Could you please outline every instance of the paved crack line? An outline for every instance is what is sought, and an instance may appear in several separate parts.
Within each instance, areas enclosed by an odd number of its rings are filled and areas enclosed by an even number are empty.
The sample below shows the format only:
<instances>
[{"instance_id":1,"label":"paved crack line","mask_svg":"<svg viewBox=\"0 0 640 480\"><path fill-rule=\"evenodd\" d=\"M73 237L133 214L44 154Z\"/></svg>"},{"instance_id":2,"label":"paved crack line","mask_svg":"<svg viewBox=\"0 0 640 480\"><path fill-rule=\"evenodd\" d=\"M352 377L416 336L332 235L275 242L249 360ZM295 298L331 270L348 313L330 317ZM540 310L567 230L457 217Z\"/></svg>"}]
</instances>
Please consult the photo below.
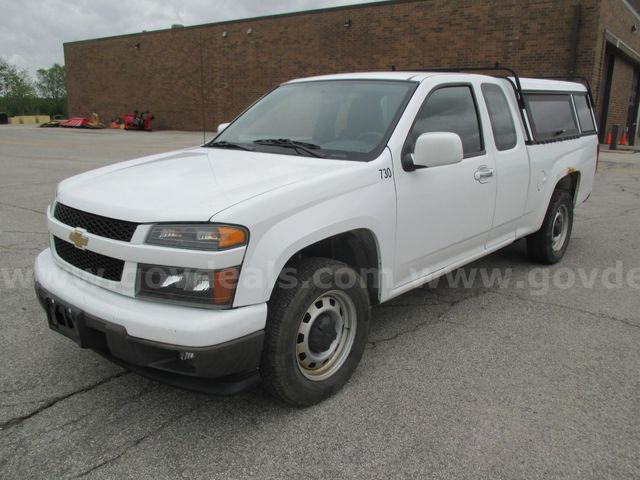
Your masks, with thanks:
<instances>
[{"instance_id":1,"label":"paved crack line","mask_svg":"<svg viewBox=\"0 0 640 480\"><path fill-rule=\"evenodd\" d=\"M606 318L634 328L640 328L640 325L628 320L575 307L550 302L546 302L522 297L517 295L507 293L494 289L478 290L474 295L452 302L442 302L449 305L447 309L439 315L435 321L424 321L413 325L410 329L401 331L391 336L368 342L374 349L380 343L384 343L392 341L404 335L414 333L424 326L433 325L440 323L447 323L455 325L462 326L463 324L445 320L446 315L457 305L467 300L480 297L485 294L493 293L507 297L517 299L523 301L551 306L571 311L580 312L592 316L600 318ZM406 307L411 307L430 306L428 305L421 305L400 305Z\"/></svg>"},{"instance_id":2,"label":"paved crack line","mask_svg":"<svg viewBox=\"0 0 640 480\"><path fill-rule=\"evenodd\" d=\"M41 211L29 208L6 203L4 202L0 202L0 205L12 208L14 208L27 211L38 214L43 216L46 214L42 211Z\"/></svg>"},{"instance_id":3,"label":"paved crack line","mask_svg":"<svg viewBox=\"0 0 640 480\"><path fill-rule=\"evenodd\" d=\"M629 216L634 211L640 210L640 207L633 207L624 210L616 214L610 215L603 215L592 217L581 216L580 221L587 222L595 220L603 220L603 219L607 220Z\"/></svg>"},{"instance_id":4,"label":"paved crack line","mask_svg":"<svg viewBox=\"0 0 640 480\"><path fill-rule=\"evenodd\" d=\"M116 411L121 407L132 402L157 389L158 385L158 383L142 389L140 391L122 399L117 403L110 405L112 410ZM39 435L48 433L52 431L61 430L69 426L74 425L80 422L85 418L93 416L95 412L93 411L88 411L88 412L78 417L74 418L59 425L56 425L50 428L46 428L38 433Z\"/></svg>"},{"instance_id":5,"label":"paved crack line","mask_svg":"<svg viewBox=\"0 0 640 480\"><path fill-rule=\"evenodd\" d=\"M474 299L486 294L495 291L491 289L484 290L480 289L473 293L473 295L457 300L450 302L442 302L441 304L449 305L447 309L439 315L435 321L427 320L413 325L410 329L406 330L400 331L391 336L372 341L366 342L374 348L380 343L386 343L408 334L414 333L424 326L445 323L451 324L459 326L463 326L463 324L455 322L449 320L445 320L446 315L456 306L468 300ZM412 306L425 306L423 305L409 305Z\"/></svg>"},{"instance_id":6,"label":"paved crack line","mask_svg":"<svg viewBox=\"0 0 640 480\"><path fill-rule=\"evenodd\" d=\"M432 303L384 303L376 306L375 308L378 309L404 308L419 307L432 307L442 305L449 305L451 302L441 301L436 301Z\"/></svg>"},{"instance_id":7,"label":"paved crack line","mask_svg":"<svg viewBox=\"0 0 640 480\"><path fill-rule=\"evenodd\" d=\"M0 233L9 233L28 234L46 234L49 232L45 231L32 231L14 230L5 230L1 232Z\"/></svg>"},{"instance_id":8,"label":"paved crack line","mask_svg":"<svg viewBox=\"0 0 640 480\"><path fill-rule=\"evenodd\" d=\"M585 314L596 317L609 319L635 328L640 328L640 324L637 324L629 320L591 311L577 307L559 304L552 302L546 302L529 298L522 297L518 295L501 292L497 290L492 292L493 293L507 297L517 299L522 301L551 306L571 311L584 313Z\"/></svg>"},{"instance_id":9,"label":"paved crack line","mask_svg":"<svg viewBox=\"0 0 640 480\"><path fill-rule=\"evenodd\" d=\"M46 401L42 406L31 412L25 415L11 419L1 424L0 425L0 431L7 430L37 415L47 409L68 398L78 394L84 393L109 382L114 379L125 375L129 373L128 371L123 371L108 377L96 383L64 395Z\"/></svg>"},{"instance_id":10,"label":"paved crack line","mask_svg":"<svg viewBox=\"0 0 640 480\"><path fill-rule=\"evenodd\" d=\"M71 477L76 479L85 477L91 473L105 466L116 462L131 450L135 448L149 438L155 435L171 425L179 421L202 407L211 400L205 400L204 402L189 410L163 423L157 428L145 434L141 437L126 445L125 448L114 456L101 462L94 466Z\"/></svg>"}]
</instances>

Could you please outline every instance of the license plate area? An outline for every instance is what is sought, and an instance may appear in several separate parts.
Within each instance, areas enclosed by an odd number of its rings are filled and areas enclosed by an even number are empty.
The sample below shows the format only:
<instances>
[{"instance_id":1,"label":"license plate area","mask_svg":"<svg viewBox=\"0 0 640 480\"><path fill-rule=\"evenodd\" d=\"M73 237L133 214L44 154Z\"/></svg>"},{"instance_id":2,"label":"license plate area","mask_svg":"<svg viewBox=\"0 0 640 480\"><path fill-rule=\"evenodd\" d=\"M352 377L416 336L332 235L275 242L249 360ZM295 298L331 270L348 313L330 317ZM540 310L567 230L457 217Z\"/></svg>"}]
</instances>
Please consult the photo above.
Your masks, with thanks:
<instances>
[{"instance_id":1,"label":"license plate area","mask_svg":"<svg viewBox=\"0 0 640 480\"><path fill-rule=\"evenodd\" d=\"M56 299L48 298L46 301L47 320L50 328L80 344L80 338L79 323L81 312L78 310Z\"/></svg>"}]
</instances>

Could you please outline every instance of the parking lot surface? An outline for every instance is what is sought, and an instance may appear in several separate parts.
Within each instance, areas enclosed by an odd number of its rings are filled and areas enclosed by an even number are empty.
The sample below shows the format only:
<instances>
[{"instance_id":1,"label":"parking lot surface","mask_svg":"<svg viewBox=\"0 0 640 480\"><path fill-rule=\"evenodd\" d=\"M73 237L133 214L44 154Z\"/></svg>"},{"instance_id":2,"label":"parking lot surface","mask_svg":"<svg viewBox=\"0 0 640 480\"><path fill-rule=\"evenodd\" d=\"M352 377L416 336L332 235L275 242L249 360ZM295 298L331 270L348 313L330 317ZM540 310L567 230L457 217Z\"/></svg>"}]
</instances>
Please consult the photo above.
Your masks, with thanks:
<instances>
[{"instance_id":1,"label":"parking lot surface","mask_svg":"<svg viewBox=\"0 0 640 480\"><path fill-rule=\"evenodd\" d=\"M576 210L573 237L563 262L544 269L526 260L522 241L373 310L370 343L354 378L337 395L314 407L296 410L271 399L259 388L234 397L218 398L172 388L127 372L49 330L33 291L32 266L36 255L48 245L44 212L54 196L55 184L68 176L121 160L201 143L202 133L97 131L1 126L0 141L0 478L303 478L574 479L640 479L640 154L603 152L592 197Z\"/></svg>"}]
</instances>

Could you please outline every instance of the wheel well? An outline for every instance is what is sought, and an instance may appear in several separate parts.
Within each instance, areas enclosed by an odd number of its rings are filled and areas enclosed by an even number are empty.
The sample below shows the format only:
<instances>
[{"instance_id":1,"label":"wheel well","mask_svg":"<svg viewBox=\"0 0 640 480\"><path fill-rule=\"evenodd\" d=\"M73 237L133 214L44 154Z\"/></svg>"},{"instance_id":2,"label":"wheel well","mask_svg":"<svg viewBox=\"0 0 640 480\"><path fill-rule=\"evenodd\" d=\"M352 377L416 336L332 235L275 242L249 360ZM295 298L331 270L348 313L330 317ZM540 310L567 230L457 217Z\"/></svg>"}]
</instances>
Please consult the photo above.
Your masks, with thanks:
<instances>
[{"instance_id":1,"label":"wheel well","mask_svg":"<svg viewBox=\"0 0 640 480\"><path fill-rule=\"evenodd\" d=\"M289 267L304 258L315 257L322 257L337 260L347 264L356 270L366 282L371 304L379 304L379 260L377 244L374 234L370 230L364 229L356 229L323 239L302 249L295 254L286 262L285 267Z\"/></svg>"},{"instance_id":2,"label":"wheel well","mask_svg":"<svg viewBox=\"0 0 640 480\"><path fill-rule=\"evenodd\" d=\"M576 200L576 194L578 190L580 179L580 172L576 171L570 171L567 175L560 179L556 185L555 190L565 190L569 192L573 200L574 204Z\"/></svg>"}]
</instances>

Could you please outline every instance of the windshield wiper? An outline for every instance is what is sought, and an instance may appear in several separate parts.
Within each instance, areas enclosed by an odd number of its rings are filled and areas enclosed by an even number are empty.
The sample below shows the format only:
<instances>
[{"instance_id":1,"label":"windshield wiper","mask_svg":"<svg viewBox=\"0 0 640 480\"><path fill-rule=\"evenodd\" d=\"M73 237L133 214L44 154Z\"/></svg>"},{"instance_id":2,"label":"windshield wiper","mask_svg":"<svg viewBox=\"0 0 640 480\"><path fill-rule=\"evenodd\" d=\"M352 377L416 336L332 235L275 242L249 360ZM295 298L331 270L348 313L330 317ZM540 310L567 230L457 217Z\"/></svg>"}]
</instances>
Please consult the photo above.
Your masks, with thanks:
<instances>
[{"instance_id":1,"label":"windshield wiper","mask_svg":"<svg viewBox=\"0 0 640 480\"><path fill-rule=\"evenodd\" d=\"M259 145L271 145L286 148L291 148L315 157L324 158L324 156L313 150L321 150L320 146L312 143L302 142L284 138L270 138L266 139L257 139L252 142Z\"/></svg>"},{"instance_id":2,"label":"windshield wiper","mask_svg":"<svg viewBox=\"0 0 640 480\"><path fill-rule=\"evenodd\" d=\"M234 143L225 141L220 141L216 142L211 142L205 145L206 147L235 149L251 151L254 151L254 148L244 145L238 143Z\"/></svg>"}]
</instances>

